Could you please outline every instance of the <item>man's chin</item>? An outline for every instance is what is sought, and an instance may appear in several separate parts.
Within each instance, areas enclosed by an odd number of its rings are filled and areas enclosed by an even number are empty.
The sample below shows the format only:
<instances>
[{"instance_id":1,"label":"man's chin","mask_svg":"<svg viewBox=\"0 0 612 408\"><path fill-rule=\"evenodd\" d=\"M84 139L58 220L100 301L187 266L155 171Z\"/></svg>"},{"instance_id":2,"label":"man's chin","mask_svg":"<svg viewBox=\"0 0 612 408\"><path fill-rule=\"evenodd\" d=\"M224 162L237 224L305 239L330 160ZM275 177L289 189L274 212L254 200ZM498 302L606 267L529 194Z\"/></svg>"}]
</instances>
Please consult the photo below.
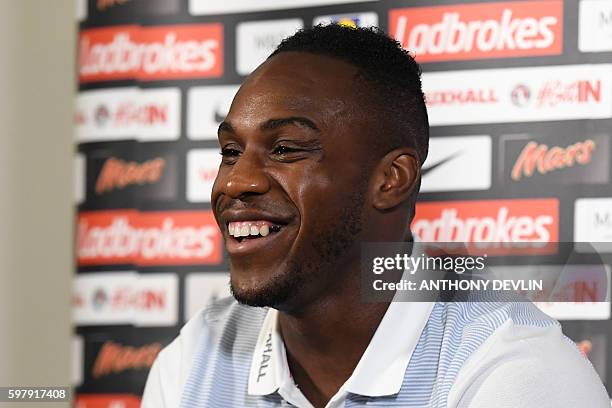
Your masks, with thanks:
<instances>
[{"instance_id":1,"label":"man's chin","mask_svg":"<svg viewBox=\"0 0 612 408\"><path fill-rule=\"evenodd\" d=\"M233 296L239 303L255 307L277 307L284 304L290 299L295 297L298 285L290 280L281 278L282 277L263 279L256 282L251 281L245 282L232 276L230 283L230 289Z\"/></svg>"}]
</instances>

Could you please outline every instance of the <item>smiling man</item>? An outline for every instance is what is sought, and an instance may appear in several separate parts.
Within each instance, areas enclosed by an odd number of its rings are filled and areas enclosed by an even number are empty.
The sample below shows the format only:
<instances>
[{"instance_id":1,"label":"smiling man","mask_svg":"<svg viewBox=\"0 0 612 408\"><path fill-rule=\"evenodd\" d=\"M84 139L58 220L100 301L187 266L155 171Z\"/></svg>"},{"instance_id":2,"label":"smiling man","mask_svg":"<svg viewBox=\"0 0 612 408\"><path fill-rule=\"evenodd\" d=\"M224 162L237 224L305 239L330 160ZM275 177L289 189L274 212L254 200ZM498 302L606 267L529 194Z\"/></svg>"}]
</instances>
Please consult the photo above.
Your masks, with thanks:
<instances>
[{"instance_id":1,"label":"smiling man","mask_svg":"<svg viewBox=\"0 0 612 408\"><path fill-rule=\"evenodd\" d=\"M230 262L232 298L216 302L186 324L178 338L161 352L150 372L142 407L357 407L361 406L406 407L608 407L609 400L593 369L561 332L557 323L528 303L481 303L419 302L365 303L360 298L360 242L387 242L412 240L409 228L420 183L420 168L427 155L428 125L418 65L397 43L378 30L348 28L335 25L304 30L287 39L242 85L218 131L223 160L212 193L213 210L224 237Z\"/></svg>"}]
</instances>

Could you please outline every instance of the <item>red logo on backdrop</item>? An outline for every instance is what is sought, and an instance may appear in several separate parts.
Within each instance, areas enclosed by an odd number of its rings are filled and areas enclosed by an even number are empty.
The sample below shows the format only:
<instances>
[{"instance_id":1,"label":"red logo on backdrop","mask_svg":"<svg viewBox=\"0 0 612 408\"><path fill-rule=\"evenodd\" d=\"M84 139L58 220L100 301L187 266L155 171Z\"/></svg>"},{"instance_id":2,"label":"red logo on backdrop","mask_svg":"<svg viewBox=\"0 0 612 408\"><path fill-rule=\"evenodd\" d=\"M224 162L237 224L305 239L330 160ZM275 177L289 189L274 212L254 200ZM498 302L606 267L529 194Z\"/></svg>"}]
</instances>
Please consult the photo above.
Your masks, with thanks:
<instances>
[{"instance_id":1,"label":"red logo on backdrop","mask_svg":"<svg viewBox=\"0 0 612 408\"><path fill-rule=\"evenodd\" d=\"M550 1L529 1L438 6L432 7L416 7L391 10L389 14L390 32L407 50L415 54L418 61L422 62L548 55L557 55L562 53L563 20L563 2L558 0Z\"/></svg>"},{"instance_id":2,"label":"red logo on backdrop","mask_svg":"<svg viewBox=\"0 0 612 408\"><path fill-rule=\"evenodd\" d=\"M101 127L111 124L115 126L148 125L164 124L168 123L168 104L151 103L140 105L136 104L135 101L126 101L119 104L114 112L110 112L109 108L104 105L99 105L94 112L94 119L97 125Z\"/></svg>"},{"instance_id":3,"label":"red logo on backdrop","mask_svg":"<svg viewBox=\"0 0 612 408\"><path fill-rule=\"evenodd\" d=\"M80 265L135 264L146 266L163 265L214 264L221 262L221 236L211 211L140 212L133 210L113 210L109 211L81 212L78 217L76 259Z\"/></svg>"},{"instance_id":4,"label":"red logo on backdrop","mask_svg":"<svg viewBox=\"0 0 612 408\"><path fill-rule=\"evenodd\" d=\"M578 341L577 346L578 348L583 355L584 357L589 358L589 355L592 350L593 346L592 342L589 340L583 340L579 342Z\"/></svg>"},{"instance_id":5,"label":"red logo on backdrop","mask_svg":"<svg viewBox=\"0 0 612 408\"><path fill-rule=\"evenodd\" d=\"M478 245L477 248L487 248L489 253L503 253L508 247L512 254L519 254L521 246L505 245L519 243L534 243L538 245L524 247L526 253L549 253L555 250L554 246L544 244L558 242L559 215L559 203L557 199L510 199L504 200L430 202L417 203L416 214L411 227L412 231L424 242L457 242L490 243L490 245ZM495 247L501 250L492 252Z\"/></svg>"},{"instance_id":6,"label":"red logo on backdrop","mask_svg":"<svg viewBox=\"0 0 612 408\"><path fill-rule=\"evenodd\" d=\"M163 347L160 343L153 343L139 347L125 346L111 341L104 343L98 354L93 367L92 374L93 378L98 378L112 374L119 374L128 370L132 370L147 369L151 367L157 355Z\"/></svg>"},{"instance_id":7,"label":"red logo on backdrop","mask_svg":"<svg viewBox=\"0 0 612 408\"><path fill-rule=\"evenodd\" d=\"M430 91L425 93L427 106L454 105L459 105L492 104L499 103L499 100L493 88L475 88L464 90L460 89L454 90Z\"/></svg>"},{"instance_id":8,"label":"red logo on backdrop","mask_svg":"<svg viewBox=\"0 0 612 408\"><path fill-rule=\"evenodd\" d=\"M78 394L76 397L75 408L140 408L140 403L141 399L139 397L129 394Z\"/></svg>"},{"instance_id":9,"label":"red logo on backdrop","mask_svg":"<svg viewBox=\"0 0 612 408\"><path fill-rule=\"evenodd\" d=\"M140 310L144 311L159 310L164 310L168 304L167 298L168 294L167 289L161 289L157 290L149 288L145 289L135 289L125 287L119 288L114 293L108 293L102 288L96 290L93 296L92 301L94 309L110 308L114 311L125 310ZM72 301L73 307L84 307L84 301L81 295L74 295Z\"/></svg>"},{"instance_id":10,"label":"red logo on backdrop","mask_svg":"<svg viewBox=\"0 0 612 408\"><path fill-rule=\"evenodd\" d=\"M79 78L81 83L96 81L131 79L137 79L145 81L156 80L219 77L223 75L223 29L220 23L211 24L141 27L133 25L91 29L81 31L80 36L79 65Z\"/></svg>"},{"instance_id":11,"label":"red logo on backdrop","mask_svg":"<svg viewBox=\"0 0 612 408\"><path fill-rule=\"evenodd\" d=\"M95 190L98 195L111 191L121 189L133 185L153 184L159 181L166 163L164 159L160 157L140 163L134 162L127 162L117 158L111 157L104 164L96 182Z\"/></svg>"},{"instance_id":12,"label":"red logo on backdrop","mask_svg":"<svg viewBox=\"0 0 612 408\"><path fill-rule=\"evenodd\" d=\"M596 147L596 143L592 139L588 139L583 142L579 142L566 147L565 148L557 146L550 147L545 144L539 144L533 141L526 144L516 161L512 169L511 176L513 180L519 180L523 177L530 177L536 172L542 175L554 170L571 167L578 165L587 165L591 162L593 153Z\"/></svg>"},{"instance_id":13,"label":"red logo on backdrop","mask_svg":"<svg viewBox=\"0 0 612 408\"><path fill-rule=\"evenodd\" d=\"M97 0L97 4L96 5L97 9L101 11L116 6L124 4L132 0Z\"/></svg>"},{"instance_id":14,"label":"red logo on backdrop","mask_svg":"<svg viewBox=\"0 0 612 408\"><path fill-rule=\"evenodd\" d=\"M545 83L538 93L537 98L537 107L548 106L553 107L565 103L588 103L592 101L597 102L601 102L601 80L580 80L567 83L560 81L549 81Z\"/></svg>"}]
</instances>

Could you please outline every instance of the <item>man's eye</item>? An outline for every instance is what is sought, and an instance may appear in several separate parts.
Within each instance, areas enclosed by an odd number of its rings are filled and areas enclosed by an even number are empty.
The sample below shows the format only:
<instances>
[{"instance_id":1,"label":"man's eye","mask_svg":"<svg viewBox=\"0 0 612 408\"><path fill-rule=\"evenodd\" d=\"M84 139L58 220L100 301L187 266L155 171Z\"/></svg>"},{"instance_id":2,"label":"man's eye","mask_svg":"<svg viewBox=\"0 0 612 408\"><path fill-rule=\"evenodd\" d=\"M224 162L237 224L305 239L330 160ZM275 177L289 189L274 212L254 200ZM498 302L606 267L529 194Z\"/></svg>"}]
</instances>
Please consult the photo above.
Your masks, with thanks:
<instances>
[{"instance_id":1,"label":"man's eye","mask_svg":"<svg viewBox=\"0 0 612 408\"><path fill-rule=\"evenodd\" d=\"M238 157L240 153L238 150L231 148L222 148L220 154L224 157Z\"/></svg>"},{"instance_id":2,"label":"man's eye","mask_svg":"<svg viewBox=\"0 0 612 408\"><path fill-rule=\"evenodd\" d=\"M288 154L299 151L299 149L297 149L289 147L282 145L278 145L273 151L274 154L279 155L283 155Z\"/></svg>"}]
</instances>

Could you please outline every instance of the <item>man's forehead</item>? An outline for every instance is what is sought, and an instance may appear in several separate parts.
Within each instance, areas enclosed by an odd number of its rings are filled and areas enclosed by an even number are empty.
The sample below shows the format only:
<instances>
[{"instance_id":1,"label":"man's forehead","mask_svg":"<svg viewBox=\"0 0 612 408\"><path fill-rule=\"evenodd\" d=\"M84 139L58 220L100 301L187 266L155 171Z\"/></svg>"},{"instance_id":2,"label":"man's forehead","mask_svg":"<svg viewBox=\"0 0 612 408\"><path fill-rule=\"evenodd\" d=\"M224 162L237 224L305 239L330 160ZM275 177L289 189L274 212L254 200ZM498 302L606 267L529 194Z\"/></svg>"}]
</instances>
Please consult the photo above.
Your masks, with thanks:
<instances>
[{"instance_id":1,"label":"man's forehead","mask_svg":"<svg viewBox=\"0 0 612 408\"><path fill-rule=\"evenodd\" d=\"M288 53L273 58L258 68L242 85L233 101L229 117L235 112L241 115L266 114L265 110L276 110L289 113L305 113L320 114L325 117L337 115L356 102L353 86L356 69L351 65L333 58L304 53Z\"/></svg>"},{"instance_id":2,"label":"man's forehead","mask_svg":"<svg viewBox=\"0 0 612 408\"><path fill-rule=\"evenodd\" d=\"M339 95L330 97L323 95L307 95L290 92L271 92L261 89L260 92L239 92L236 96L230 112L238 109L243 111L243 114L251 110L258 111L262 109L272 109L290 112L314 112L325 111L329 114L335 114L340 112L347 106L347 102Z\"/></svg>"}]
</instances>

